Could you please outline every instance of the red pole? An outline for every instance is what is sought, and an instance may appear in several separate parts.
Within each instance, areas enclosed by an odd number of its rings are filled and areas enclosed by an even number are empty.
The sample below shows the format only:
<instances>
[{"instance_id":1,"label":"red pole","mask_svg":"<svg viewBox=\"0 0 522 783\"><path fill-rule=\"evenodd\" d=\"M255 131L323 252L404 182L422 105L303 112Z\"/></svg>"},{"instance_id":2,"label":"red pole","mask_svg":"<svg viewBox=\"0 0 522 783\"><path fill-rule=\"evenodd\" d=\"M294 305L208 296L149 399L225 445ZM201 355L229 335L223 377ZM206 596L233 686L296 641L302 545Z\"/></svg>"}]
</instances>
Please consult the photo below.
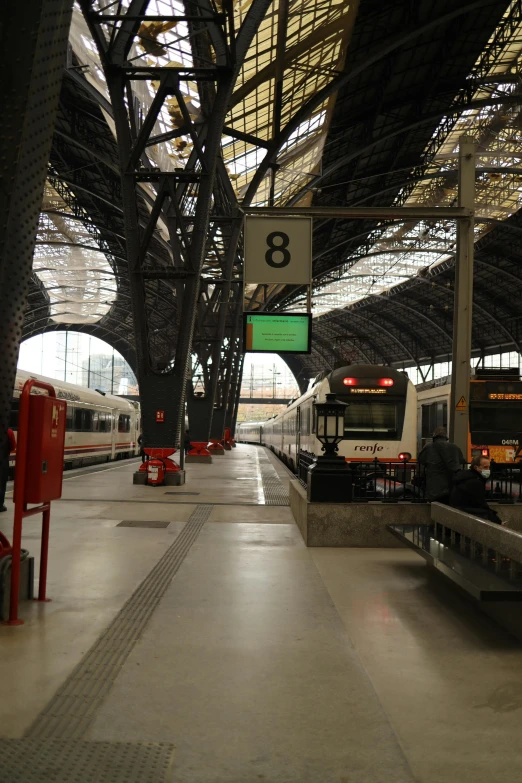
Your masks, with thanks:
<instances>
[{"instance_id":1,"label":"red pole","mask_svg":"<svg viewBox=\"0 0 522 783\"><path fill-rule=\"evenodd\" d=\"M15 507L15 511L13 529L13 538L11 568L10 605L9 619L3 624L10 625L22 625L24 621L18 618L18 609L20 581L21 551L22 523L22 508L18 503Z\"/></svg>"},{"instance_id":2,"label":"red pole","mask_svg":"<svg viewBox=\"0 0 522 783\"><path fill-rule=\"evenodd\" d=\"M11 570L10 605L9 620L4 623L10 625L20 625L24 622L18 618L18 612L20 577L22 525L24 506L25 480L27 453L27 441L29 418L29 395L32 384L29 380L24 386L20 399L19 412L18 440L17 447L15 473L14 496L15 510L13 526L13 540Z\"/></svg>"},{"instance_id":3,"label":"red pole","mask_svg":"<svg viewBox=\"0 0 522 783\"><path fill-rule=\"evenodd\" d=\"M18 439L16 458L14 492L15 514L14 513L10 598L10 608L9 619L3 624L14 626L23 624L23 620L18 618L18 611L20 580L22 525L23 518L26 514L25 493L26 470L27 464L27 445L29 425L29 401L31 390L34 386L45 389L51 397L56 397L55 388L51 385L31 378L24 385L20 399L19 414ZM45 600L45 593L48 551L50 508L50 504L45 504L44 511L42 533L42 560L40 576L40 593L43 589L44 598L38 600ZM39 510L35 508L32 513Z\"/></svg>"},{"instance_id":4,"label":"red pole","mask_svg":"<svg viewBox=\"0 0 522 783\"><path fill-rule=\"evenodd\" d=\"M49 539L50 521L50 503L43 512L41 550L40 565L38 601L45 602L52 600L46 598L46 588L48 557Z\"/></svg>"}]
</instances>

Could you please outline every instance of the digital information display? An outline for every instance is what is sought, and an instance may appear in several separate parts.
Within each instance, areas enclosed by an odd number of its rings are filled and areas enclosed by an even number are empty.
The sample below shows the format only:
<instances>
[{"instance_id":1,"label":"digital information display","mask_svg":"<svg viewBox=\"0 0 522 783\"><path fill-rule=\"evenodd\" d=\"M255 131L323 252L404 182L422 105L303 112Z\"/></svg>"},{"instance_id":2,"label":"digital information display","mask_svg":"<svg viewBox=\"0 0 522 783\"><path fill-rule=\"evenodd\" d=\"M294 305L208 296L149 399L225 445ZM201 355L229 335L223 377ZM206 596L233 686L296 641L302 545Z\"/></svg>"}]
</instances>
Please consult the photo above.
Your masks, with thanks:
<instances>
[{"instance_id":1,"label":"digital information display","mask_svg":"<svg viewBox=\"0 0 522 783\"><path fill-rule=\"evenodd\" d=\"M311 353L311 314L267 314L244 313L244 351L256 353Z\"/></svg>"},{"instance_id":2,"label":"digital information display","mask_svg":"<svg viewBox=\"0 0 522 783\"><path fill-rule=\"evenodd\" d=\"M351 394L371 394L386 395L388 390L385 388L365 388L355 387L350 389Z\"/></svg>"},{"instance_id":3,"label":"digital information display","mask_svg":"<svg viewBox=\"0 0 522 783\"><path fill-rule=\"evenodd\" d=\"M488 399L493 400L507 400L522 401L522 393L491 393L488 395Z\"/></svg>"}]
</instances>

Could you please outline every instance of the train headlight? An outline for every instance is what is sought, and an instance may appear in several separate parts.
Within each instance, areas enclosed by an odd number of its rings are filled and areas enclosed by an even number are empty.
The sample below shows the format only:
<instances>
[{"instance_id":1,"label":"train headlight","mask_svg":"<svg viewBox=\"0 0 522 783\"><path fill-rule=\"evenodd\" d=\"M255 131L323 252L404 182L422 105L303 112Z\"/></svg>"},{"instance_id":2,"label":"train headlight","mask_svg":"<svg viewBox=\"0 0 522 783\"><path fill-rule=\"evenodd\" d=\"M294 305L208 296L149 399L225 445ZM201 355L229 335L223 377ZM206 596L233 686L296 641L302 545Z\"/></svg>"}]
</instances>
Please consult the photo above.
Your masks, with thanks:
<instances>
[{"instance_id":1,"label":"train headlight","mask_svg":"<svg viewBox=\"0 0 522 783\"><path fill-rule=\"evenodd\" d=\"M398 456L399 459L406 462L410 460L412 455L408 452L401 452Z\"/></svg>"},{"instance_id":2,"label":"train headlight","mask_svg":"<svg viewBox=\"0 0 522 783\"><path fill-rule=\"evenodd\" d=\"M379 386L384 387L390 387L394 385L394 382L392 378L383 378L379 379Z\"/></svg>"},{"instance_id":3,"label":"train headlight","mask_svg":"<svg viewBox=\"0 0 522 783\"><path fill-rule=\"evenodd\" d=\"M358 385L358 382L356 378L350 377L345 377L343 380L343 384L346 386L354 386Z\"/></svg>"}]
</instances>

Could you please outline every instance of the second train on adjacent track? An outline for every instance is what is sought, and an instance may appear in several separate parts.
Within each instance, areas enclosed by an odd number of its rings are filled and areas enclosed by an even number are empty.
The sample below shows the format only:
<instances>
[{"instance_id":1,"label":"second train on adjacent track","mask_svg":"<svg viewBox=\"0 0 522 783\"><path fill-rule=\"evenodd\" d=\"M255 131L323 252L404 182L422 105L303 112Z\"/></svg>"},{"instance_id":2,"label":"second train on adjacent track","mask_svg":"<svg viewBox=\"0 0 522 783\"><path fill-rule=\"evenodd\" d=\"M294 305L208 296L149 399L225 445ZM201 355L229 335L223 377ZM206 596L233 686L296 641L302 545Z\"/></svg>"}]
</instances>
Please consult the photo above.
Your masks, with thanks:
<instances>
[{"instance_id":1,"label":"second train on adjacent track","mask_svg":"<svg viewBox=\"0 0 522 783\"><path fill-rule=\"evenodd\" d=\"M346 403L344 419L344 438L339 444L339 455L344 456L347 461L369 461L377 458L385 462L401 461L408 455L415 459L417 450L417 399L416 390L406 373L384 366L357 364L339 368L317 378L306 393L291 403L284 412L265 422L238 423L236 430L236 440L240 442L261 443L269 447L295 472L298 452L304 451L314 454L321 454L321 445L316 435L316 425L313 403L325 402L327 393L334 393L337 399Z\"/></svg>"}]
</instances>

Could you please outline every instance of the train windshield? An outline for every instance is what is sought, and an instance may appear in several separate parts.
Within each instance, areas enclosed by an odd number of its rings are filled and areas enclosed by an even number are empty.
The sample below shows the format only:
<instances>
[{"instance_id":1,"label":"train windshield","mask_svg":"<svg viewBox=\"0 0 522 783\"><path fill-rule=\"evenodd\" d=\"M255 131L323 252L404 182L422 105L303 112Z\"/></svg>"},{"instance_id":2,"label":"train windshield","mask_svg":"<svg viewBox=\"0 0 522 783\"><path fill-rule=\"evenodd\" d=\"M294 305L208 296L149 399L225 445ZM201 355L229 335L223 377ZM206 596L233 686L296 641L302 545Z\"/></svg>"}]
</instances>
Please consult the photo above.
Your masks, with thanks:
<instances>
[{"instance_id":1,"label":"train windshield","mask_svg":"<svg viewBox=\"0 0 522 783\"><path fill-rule=\"evenodd\" d=\"M473 437L474 432L508 433L515 438L522 429L522 407L517 404L513 405L491 404L486 407L475 407L472 402L470 413L470 429Z\"/></svg>"},{"instance_id":2,"label":"train windshield","mask_svg":"<svg viewBox=\"0 0 522 783\"><path fill-rule=\"evenodd\" d=\"M349 436L355 433L375 433L393 435L397 433L398 420L397 409L397 403L392 401L350 401L345 410L344 423L345 435Z\"/></svg>"}]
</instances>

